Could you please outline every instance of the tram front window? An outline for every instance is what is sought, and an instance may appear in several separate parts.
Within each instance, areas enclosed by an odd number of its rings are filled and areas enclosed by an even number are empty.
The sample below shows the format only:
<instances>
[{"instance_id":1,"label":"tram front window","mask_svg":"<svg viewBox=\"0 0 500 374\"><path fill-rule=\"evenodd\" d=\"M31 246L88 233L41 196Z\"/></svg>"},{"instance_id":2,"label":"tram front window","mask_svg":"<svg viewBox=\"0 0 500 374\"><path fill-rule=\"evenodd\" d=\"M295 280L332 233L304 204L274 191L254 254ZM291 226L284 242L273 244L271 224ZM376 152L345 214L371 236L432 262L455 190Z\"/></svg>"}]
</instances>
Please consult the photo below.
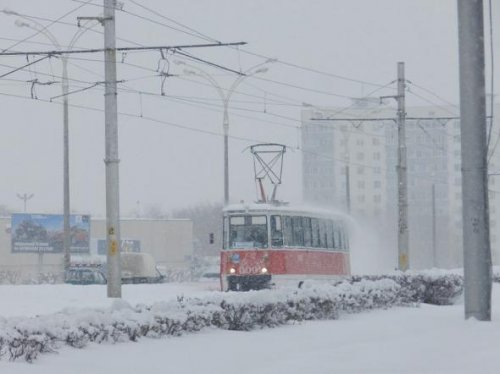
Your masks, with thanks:
<instances>
[{"instance_id":1,"label":"tram front window","mask_svg":"<svg viewBox=\"0 0 500 374\"><path fill-rule=\"evenodd\" d=\"M229 248L233 249L242 248L267 248L268 244L267 225L267 216L234 216L230 217L229 234Z\"/></svg>"}]
</instances>

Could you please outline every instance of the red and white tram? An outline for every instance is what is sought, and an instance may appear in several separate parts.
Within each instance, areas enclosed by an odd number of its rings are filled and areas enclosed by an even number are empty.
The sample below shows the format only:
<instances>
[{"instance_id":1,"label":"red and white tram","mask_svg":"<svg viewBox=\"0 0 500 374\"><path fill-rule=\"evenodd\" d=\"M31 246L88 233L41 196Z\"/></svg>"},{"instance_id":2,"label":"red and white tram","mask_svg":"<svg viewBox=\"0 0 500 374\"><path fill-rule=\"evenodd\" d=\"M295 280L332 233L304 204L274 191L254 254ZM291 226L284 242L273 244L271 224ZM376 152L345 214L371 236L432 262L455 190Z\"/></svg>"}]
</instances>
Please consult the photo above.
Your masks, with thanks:
<instances>
[{"instance_id":1,"label":"red and white tram","mask_svg":"<svg viewBox=\"0 0 500 374\"><path fill-rule=\"evenodd\" d=\"M344 215L318 210L294 209L287 205L277 203L231 204L223 210L223 249L221 253L221 290L246 290L268 288L279 283L293 281L297 283L304 279L327 278L350 275L350 267L348 225Z\"/></svg>"}]
</instances>

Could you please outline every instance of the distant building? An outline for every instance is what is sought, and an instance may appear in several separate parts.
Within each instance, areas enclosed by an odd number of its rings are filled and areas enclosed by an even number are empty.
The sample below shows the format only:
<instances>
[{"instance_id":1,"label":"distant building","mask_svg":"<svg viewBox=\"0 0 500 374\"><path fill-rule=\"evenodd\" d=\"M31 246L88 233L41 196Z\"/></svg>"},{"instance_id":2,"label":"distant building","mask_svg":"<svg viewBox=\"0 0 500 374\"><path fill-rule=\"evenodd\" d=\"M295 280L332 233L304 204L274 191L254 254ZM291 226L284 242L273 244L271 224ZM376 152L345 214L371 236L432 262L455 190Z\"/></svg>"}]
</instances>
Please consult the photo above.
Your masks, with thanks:
<instances>
[{"instance_id":1,"label":"distant building","mask_svg":"<svg viewBox=\"0 0 500 374\"><path fill-rule=\"evenodd\" d=\"M380 233L381 240L393 249L396 263L397 233L397 130L395 109L373 102L360 100L348 108L311 108L302 111L303 185L304 200L314 204L327 205L348 211L361 222L368 223ZM455 120L406 120L406 130L410 247L410 264L411 268L450 267L461 267L463 258L462 238L461 153L460 122ZM492 175L489 179L489 192L490 230L493 261L498 264L500 260L500 249L495 226L500 218L500 200L494 186L500 184L499 176ZM409 107L407 111L407 117L458 117L459 110L455 107ZM489 161L490 174L498 173L500 166L500 145ZM491 142L493 146L499 136L500 121L496 120ZM435 240L436 254L433 253L433 208L435 213L436 236ZM374 120L360 122L361 118Z\"/></svg>"}]
</instances>

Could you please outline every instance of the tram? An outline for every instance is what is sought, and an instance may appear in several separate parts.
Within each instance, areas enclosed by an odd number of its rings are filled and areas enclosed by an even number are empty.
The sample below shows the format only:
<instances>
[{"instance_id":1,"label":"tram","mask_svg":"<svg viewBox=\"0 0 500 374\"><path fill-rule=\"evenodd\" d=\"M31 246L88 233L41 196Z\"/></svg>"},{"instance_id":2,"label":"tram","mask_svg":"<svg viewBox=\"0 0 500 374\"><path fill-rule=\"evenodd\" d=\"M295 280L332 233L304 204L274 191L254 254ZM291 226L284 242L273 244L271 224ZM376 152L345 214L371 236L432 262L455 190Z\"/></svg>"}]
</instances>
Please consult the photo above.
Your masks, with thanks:
<instances>
[{"instance_id":1,"label":"tram","mask_svg":"<svg viewBox=\"0 0 500 374\"><path fill-rule=\"evenodd\" d=\"M275 202L267 203L240 204L228 205L223 211L223 248L221 252L220 272L222 290L240 291L262 289L285 283L294 282L298 284L307 279L323 279L350 275L348 221L343 215L321 210L295 209L293 207Z\"/></svg>"},{"instance_id":2,"label":"tram","mask_svg":"<svg viewBox=\"0 0 500 374\"><path fill-rule=\"evenodd\" d=\"M257 202L250 204L243 203L226 206L223 210L223 247L220 258L221 289L240 291L268 288L281 283L295 282L299 284L307 279L330 278L350 275L348 218L341 214L323 210L294 207L276 199L276 191L282 180L283 156L287 147L281 144L269 143L253 145L249 147L254 157L254 170L256 186L260 193ZM266 179L273 187L271 196L266 195L264 184Z\"/></svg>"}]
</instances>

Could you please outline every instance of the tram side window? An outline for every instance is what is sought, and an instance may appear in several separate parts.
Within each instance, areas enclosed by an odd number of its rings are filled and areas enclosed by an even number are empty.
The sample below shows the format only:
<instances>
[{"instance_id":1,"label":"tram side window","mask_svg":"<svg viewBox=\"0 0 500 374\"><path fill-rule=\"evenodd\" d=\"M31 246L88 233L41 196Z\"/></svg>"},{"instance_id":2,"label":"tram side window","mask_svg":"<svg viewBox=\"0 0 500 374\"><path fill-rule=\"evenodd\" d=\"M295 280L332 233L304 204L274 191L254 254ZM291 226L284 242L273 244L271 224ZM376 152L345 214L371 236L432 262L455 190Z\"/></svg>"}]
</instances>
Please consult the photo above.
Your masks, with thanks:
<instances>
[{"instance_id":1,"label":"tram side window","mask_svg":"<svg viewBox=\"0 0 500 374\"><path fill-rule=\"evenodd\" d=\"M302 217L302 224L304 236L304 246L307 247L312 247L312 233L311 222L311 218L307 217Z\"/></svg>"},{"instance_id":2,"label":"tram side window","mask_svg":"<svg viewBox=\"0 0 500 374\"><path fill-rule=\"evenodd\" d=\"M292 223L293 241L293 245L296 246L304 246L304 233L302 225L302 217L298 217L294 216L293 218L292 216Z\"/></svg>"},{"instance_id":3,"label":"tram side window","mask_svg":"<svg viewBox=\"0 0 500 374\"><path fill-rule=\"evenodd\" d=\"M225 217L223 219L223 237L222 235L223 241L222 239L223 245L223 249L227 249L228 248L227 241L227 235L228 219L229 218Z\"/></svg>"},{"instance_id":4,"label":"tram side window","mask_svg":"<svg viewBox=\"0 0 500 374\"><path fill-rule=\"evenodd\" d=\"M341 227L341 231L340 232L342 240L342 248L344 251L348 251L349 249L349 245L348 236L344 227Z\"/></svg>"},{"instance_id":5,"label":"tram side window","mask_svg":"<svg viewBox=\"0 0 500 374\"><path fill-rule=\"evenodd\" d=\"M281 216L274 215L272 216L271 217L271 243L272 247L282 247L283 245L283 233L281 221Z\"/></svg>"},{"instance_id":6,"label":"tram side window","mask_svg":"<svg viewBox=\"0 0 500 374\"><path fill-rule=\"evenodd\" d=\"M341 231L342 229L338 222L333 222L333 231L334 245L334 249L339 250L341 250L343 247L342 239L341 235Z\"/></svg>"},{"instance_id":7,"label":"tram side window","mask_svg":"<svg viewBox=\"0 0 500 374\"><path fill-rule=\"evenodd\" d=\"M317 248L321 247L320 246L320 229L319 220L316 218L312 218L311 220L312 240L312 247Z\"/></svg>"},{"instance_id":8,"label":"tram side window","mask_svg":"<svg viewBox=\"0 0 500 374\"><path fill-rule=\"evenodd\" d=\"M229 232L230 236L229 241L229 248L265 248L268 246L267 233L267 220L266 216L232 216L230 219Z\"/></svg>"},{"instance_id":9,"label":"tram side window","mask_svg":"<svg viewBox=\"0 0 500 374\"><path fill-rule=\"evenodd\" d=\"M288 216L284 216L283 219L283 227L284 245L287 246L293 246L294 244L293 240L292 221L292 217Z\"/></svg>"},{"instance_id":10,"label":"tram side window","mask_svg":"<svg viewBox=\"0 0 500 374\"><path fill-rule=\"evenodd\" d=\"M327 234L326 229L325 220L321 219L319 221L320 247L321 248L327 248Z\"/></svg>"},{"instance_id":11,"label":"tram side window","mask_svg":"<svg viewBox=\"0 0 500 374\"><path fill-rule=\"evenodd\" d=\"M327 239L327 248L329 249L333 249L335 244L334 242L333 229L332 221L327 219L323 222L325 222L325 227Z\"/></svg>"}]
</instances>

